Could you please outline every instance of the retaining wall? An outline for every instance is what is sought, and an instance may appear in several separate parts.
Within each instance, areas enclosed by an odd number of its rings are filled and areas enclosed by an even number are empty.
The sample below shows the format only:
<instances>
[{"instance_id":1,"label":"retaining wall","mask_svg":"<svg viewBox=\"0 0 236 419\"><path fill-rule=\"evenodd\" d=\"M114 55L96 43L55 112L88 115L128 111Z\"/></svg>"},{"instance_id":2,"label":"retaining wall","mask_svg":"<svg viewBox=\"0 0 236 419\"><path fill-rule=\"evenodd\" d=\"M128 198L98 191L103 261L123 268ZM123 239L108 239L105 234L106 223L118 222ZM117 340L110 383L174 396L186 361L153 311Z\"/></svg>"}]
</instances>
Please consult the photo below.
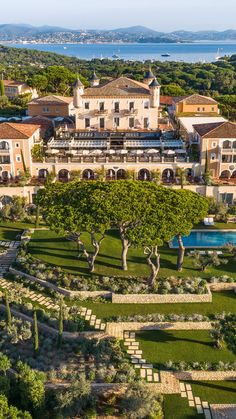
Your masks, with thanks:
<instances>
[{"instance_id":1,"label":"retaining wall","mask_svg":"<svg viewBox=\"0 0 236 419\"><path fill-rule=\"evenodd\" d=\"M177 379L181 380L185 380L202 381L220 381L229 380L236 381L236 371L188 371L184 372L173 372L173 373Z\"/></svg>"},{"instance_id":2,"label":"retaining wall","mask_svg":"<svg viewBox=\"0 0 236 419\"><path fill-rule=\"evenodd\" d=\"M213 325L209 322L116 322L118 323L111 322L107 322L106 332L110 335L122 339L124 331L131 331L152 330L211 330Z\"/></svg>"},{"instance_id":3,"label":"retaining wall","mask_svg":"<svg viewBox=\"0 0 236 419\"><path fill-rule=\"evenodd\" d=\"M44 280L42 280L26 273L19 271L14 268L10 267L9 271L13 274L21 276L26 278L33 282L35 282L46 288L48 288L68 297L76 297L84 299L89 298L94 298L100 296L100 297L109 298L111 297L111 293L107 291L73 291L63 288Z\"/></svg>"},{"instance_id":4,"label":"retaining wall","mask_svg":"<svg viewBox=\"0 0 236 419\"><path fill-rule=\"evenodd\" d=\"M234 290L236 293L236 282L230 283L226 283L220 282L222 283L215 283L209 284L211 291L219 291L230 290Z\"/></svg>"},{"instance_id":5,"label":"retaining wall","mask_svg":"<svg viewBox=\"0 0 236 419\"><path fill-rule=\"evenodd\" d=\"M112 303L127 304L162 304L169 303L173 304L184 303L199 303L212 302L212 295L209 287L207 285L208 292L205 294L146 294L125 294L127 295L119 294L112 294Z\"/></svg>"}]
</instances>

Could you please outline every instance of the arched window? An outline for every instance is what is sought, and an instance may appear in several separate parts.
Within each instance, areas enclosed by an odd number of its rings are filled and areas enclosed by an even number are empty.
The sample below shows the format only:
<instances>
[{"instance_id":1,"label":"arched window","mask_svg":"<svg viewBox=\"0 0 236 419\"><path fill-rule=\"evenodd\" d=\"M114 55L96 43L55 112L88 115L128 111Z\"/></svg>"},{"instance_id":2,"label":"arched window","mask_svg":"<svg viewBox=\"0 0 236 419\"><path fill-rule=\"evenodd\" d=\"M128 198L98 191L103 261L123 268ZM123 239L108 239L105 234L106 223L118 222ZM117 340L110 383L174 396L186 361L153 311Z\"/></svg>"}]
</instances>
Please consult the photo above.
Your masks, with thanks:
<instances>
[{"instance_id":1,"label":"arched window","mask_svg":"<svg viewBox=\"0 0 236 419\"><path fill-rule=\"evenodd\" d=\"M138 174L138 179L142 181L149 181L151 180L151 176L149 170L145 169L141 169Z\"/></svg>"}]
</instances>

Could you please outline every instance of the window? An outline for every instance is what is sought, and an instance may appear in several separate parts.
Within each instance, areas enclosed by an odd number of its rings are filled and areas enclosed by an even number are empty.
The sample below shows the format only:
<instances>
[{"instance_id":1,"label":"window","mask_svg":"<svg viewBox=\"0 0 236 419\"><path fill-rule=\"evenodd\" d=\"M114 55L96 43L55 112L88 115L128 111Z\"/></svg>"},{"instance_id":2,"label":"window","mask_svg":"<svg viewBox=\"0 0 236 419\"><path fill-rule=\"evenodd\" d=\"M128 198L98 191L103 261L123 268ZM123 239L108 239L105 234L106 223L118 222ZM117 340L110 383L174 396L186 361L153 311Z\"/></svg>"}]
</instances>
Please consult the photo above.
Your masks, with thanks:
<instances>
[{"instance_id":1,"label":"window","mask_svg":"<svg viewBox=\"0 0 236 419\"><path fill-rule=\"evenodd\" d=\"M204 108L203 106L202 111L205 112L205 107Z\"/></svg>"},{"instance_id":2,"label":"window","mask_svg":"<svg viewBox=\"0 0 236 419\"><path fill-rule=\"evenodd\" d=\"M216 148L217 147L217 143L216 142L212 142L212 148Z\"/></svg>"},{"instance_id":3,"label":"window","mask_svg":"<svg viewBox=\"0 0 236 419\"><path fill-rule=\"evenodd\" d=\"M130 111L134 111L134 106L135 106L134 102L130 102L129 105L129 109Z\"/></svg>"},{"instance_id":4,"label":"window","mask_svg":"<svg viewBox=\"0 0 236 419\"><path fill-rule=\"evenodd\" d=\"M150 103L149 101L145 101L144 104L144 109L149 109Z\"/></svg>"},{"instance_id":5,"label":"window","mask_svg":"<svg viewBox=\"0 0 236 419\"><path fill-rule=\"evenodd\" d=\"M201 110L200 106L199 108L198 106L197 111L200 112Z\"/></svg>"},{"instance_id":6,"label":"window","mask_svg":"<svg viewBox=\"0 0 236 419\"><path fill-rule=\"evenodd\" d=\"M114 107L114 109L115 113L119 113L120 111L120 106L119 102L115 102Z\"/></svg>"},{"instance_id":7,"label":"window","mask_svg":"<svg viewBox=\"0 0 236 419\"><path fill-rule=\"evenodd\" d=\"M100 129L104 129L105 127L105 119L104 118L100 118Z\"/></svg>"},{"instance_id":8,"label":"window","mask_svg":"<svg viewBox=\"0 0 236 419\"><path fill-rule=\"evenodd\" d=\"M216 154L214 153L212 153L210 157L211 161L214 161L216 158Z\"/></svg>"},{"instance_id":9,"label":"window","mask_svg":"<svg viewBox=\"0 0 236 419\"><path fill-rule=\"evenodd\" d=\"M215 110L215 107L212 107L212 112L216 111Z\"/></svg>"},{"instance_id":10,"label":"window","mask_svg":"<svg viewBox=\"0 0 236 419\"><path fill-rule=\"evenodd\" d=\"M149 127L149 118L144 118L144 129L148 129Z\"/></svg>"},{"instance_id":11,"label":"window","mask_svg":"<svg viewBox=\"0 0 236 419\"><path fill-rule=\"evenodd\" d=\"M134 122L135 124L134 118L129 118L129 128L132 128L130 129L134 128Z\"/></svg>"},{"instance_id":12,"label":"window","mask_svg":"<svg viewBox=\"0 0 236 419\"><path fill-rule=\"evenodd\" d=\"M60 113L60 109L58 108L56 108L56 113L59 114Z\"/></svg>"},{"instance_id":13,"label":"window","mask_svg":"<svg viewBox=\"0 0 236 419\"><path fill-rule=\"evenodd\" d=\"M90 104L91 103L87 102L85 104L85 109L88 110L90 109Z\"/></svg>"},{"instance_id":14,"label":"window","mask_svg":"<svg viewBox=\"0 0 236 419\"><path fill-rule=\"evenodd\" d=\"M16 148L19 148L20 146L19 142L18 144L17 142L15 145Z\"/></svg>"},{"instance_id":15,"label":"window","mask_svg":"<svg viewBox=\"0 0 236 419\"><path fill-rule=\"evenodd\" d=\"M120 125L120 118L119 117L115 117L114 120L114 127L119 127Z\"/></svg>"},{"instance_id":16,"label":"window","mask_svg":"<svg viewBox=\"0 0 236 419\"><path fill-rule=\"evenodd\" d=\"M232 161L232 156L230 155L222 155L222 163L231 163Z\"/></svg>"},{"instance_id":17,"label":"window","mask_svg":"<svg viewBox=\"0 0 236 419\"><path fill-rule=\"evenodd\" d=\"M89 128L90 126L90 119L89 118L85 118L85 128Z\"/></svg>"},{"instance_id":18,"label":"window","mask_svg":"<svg viewBox=\"0 0 236 419\"><path fill-rule=\"evenodd\" d=\"M105 103L104 102L100 102L99 105L99 109L100 111L104 111L105 109Z\"/></svg>"},{"instance_id":19,"label":"window","mask_svg":"<svg viewBox=\"0 0 236 419\"><path fill-rule=\"evenodd\" d=\"M20 155L16 155L16 162L21 162L21 156Z\"/></svg>"},{"instance_id":20,"label":"window","mask_svg":"<svg viewBox=\"0 0 236 419\"><path fill-rule=\"evenodd\" d=\"M43 113L49 113L50 111L51 110L47 107L43 107Z\"/></svg>"}]
</instances>

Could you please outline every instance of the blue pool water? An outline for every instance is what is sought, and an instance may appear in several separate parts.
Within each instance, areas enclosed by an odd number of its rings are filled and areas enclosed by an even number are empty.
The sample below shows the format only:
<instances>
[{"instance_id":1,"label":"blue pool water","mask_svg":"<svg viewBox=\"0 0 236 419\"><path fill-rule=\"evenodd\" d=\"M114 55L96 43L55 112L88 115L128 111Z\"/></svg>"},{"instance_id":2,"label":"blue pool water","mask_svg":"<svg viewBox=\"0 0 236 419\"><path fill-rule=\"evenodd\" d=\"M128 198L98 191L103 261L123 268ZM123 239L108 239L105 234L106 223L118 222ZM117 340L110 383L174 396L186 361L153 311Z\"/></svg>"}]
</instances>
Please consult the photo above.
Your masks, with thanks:
<instances>
[{"instance_id":1,"label":"blue pool water","mask_svg":"<svg viewBox=\"0 0 236 419\"><path fill-rule=\"evenodd\" d=\"M193 230L188 237L183 237L183 243L186 248L219 248L224 246L225 244L230 243L234 244L236 247L236 230L223 230L219 231L215 230ZM178 243L176 237L169 246L173 248L178 248Z\"/></svg>"}]
</instances>

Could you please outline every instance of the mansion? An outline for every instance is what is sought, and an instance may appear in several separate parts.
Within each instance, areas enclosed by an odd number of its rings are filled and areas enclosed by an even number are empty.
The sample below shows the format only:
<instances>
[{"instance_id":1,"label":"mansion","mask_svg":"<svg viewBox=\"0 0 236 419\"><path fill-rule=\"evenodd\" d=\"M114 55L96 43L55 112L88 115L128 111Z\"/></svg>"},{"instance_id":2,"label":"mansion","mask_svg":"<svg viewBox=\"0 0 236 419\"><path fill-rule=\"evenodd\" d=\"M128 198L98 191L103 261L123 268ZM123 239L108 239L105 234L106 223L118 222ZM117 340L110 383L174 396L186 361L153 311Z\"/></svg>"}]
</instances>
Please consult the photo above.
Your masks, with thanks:
<instances>
[{"instance_id":1,"label":"mansion","mask_svg":"<svg viewBox=\"0 0 236 419\"><path fill-rule=\"evenodd\" d=\"M161 87L150 69L145 75L143 82L139 82L125 77L121 77L100 85L100 81L94 72L90 85L86 90L79 78L74 85L74 97L49 96L42 98L35 99L29 103L28 107L30 116L34 116L41 115L51 117L75 117L75 128L78 130L120 130L122 131L135 129L138 130L157 130L160 104L160 91Z\"/></svg>"},{"instance_id":2,"label":"mansion","mask_svg":"<svg viewBox=\"0 0 236 419\"><path fill-rule=\"evenodd\" d=\"M85 180L94 180L102 170L105 180L126 179L131 177L142 180L152 180L157 174L162 182L168 185L180 184L178 169L184 170L189 184L198 187L204 184L204 175L206 171L210 172L214 184L233 188L236 200L236 124L227 121L219 115L217 101L198 94L176 99L161 96L161 87L150 69L141 83L123 76L100 85L100 81L94 72L89 88L85 88L79 78L74 85L74 97L65 97L52 95L32 100L28 106L29 117L22 123L7 122L0 124L0 177L2 182L17 179L27 168L34 182L43 184L47 174L54 173L58 180L65 182L70 180L75 174ZM177 103L179 107L177 115Z\"/></svg>"}]
</instances>

